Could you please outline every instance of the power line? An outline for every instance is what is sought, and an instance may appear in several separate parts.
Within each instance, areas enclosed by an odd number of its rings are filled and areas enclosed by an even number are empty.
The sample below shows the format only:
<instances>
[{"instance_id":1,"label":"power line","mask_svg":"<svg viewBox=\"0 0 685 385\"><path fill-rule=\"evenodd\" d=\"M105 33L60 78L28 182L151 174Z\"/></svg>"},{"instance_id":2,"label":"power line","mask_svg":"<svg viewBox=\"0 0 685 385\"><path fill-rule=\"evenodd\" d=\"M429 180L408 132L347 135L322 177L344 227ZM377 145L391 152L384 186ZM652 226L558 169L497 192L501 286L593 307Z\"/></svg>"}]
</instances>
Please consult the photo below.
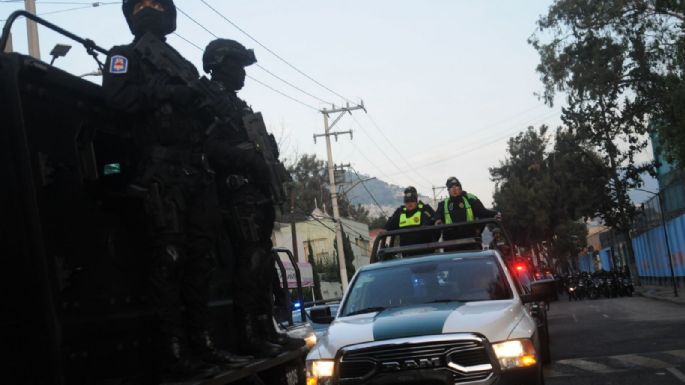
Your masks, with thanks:
<instances>
[{"instance_id":1,"label":"power line","mask_svg":"<svg viewBox=\"0 0 685 385\"><path fill-rule=\"evenodd\" d=\"M426 178L420 174L411 166L407 160L403 155L386 135L380 127L371 116L367 114L368 117L372 124L381 134L390 145L404 162L410 170L412 170L414 174L418 176L425 181L430 185L432 185L431 181Z\"/></svg>"},{"instance_id":2,"label":"power line","mask_svg":"<svg viewBox=\"0 0 685 385\"><path fill-rule=\"evenodd\" d=\"M279 80L297 90L309 96L326 104L332 105L333 103L329 102L310 93L302 89L273 73L259 64L257 62L256 66L269 74Z\"/></svg>"},{"instance_id":3,"label":"power line","mask_svg":"<svg viewBox=\"0 0 685 385\"><path fill-rule=\"evenodd\" d=\"M515 132L521 129L517 127L511 130L510 130L503 136L498 137L490 141L480 143L480 144L467 150L460 151L453 155L445 157L441 159L435 160L425 164L416 167L416 169L419 169L427 167L450 160L469 154L475 151L493 144L506 138L513 134ZM552 112L552 113L545 116L540 119L532 124L536 124L556 114L556 112ZM394 173L387 176L393 176L401 173Z\"/></svg>"},{"instance_id":4,"label":"power line","mask_svg":"<svg viewBox=\"0 0 685 385\"><path fill-rule=\"evenodd\" d=\"M300 104L313 110L318 112L320 110L319 109L311 105L299 100L280 91L249 75L246 75L246 77L250 78L250 79L275 92Z\"/></svg>"},{"instance_id":5,"label":"power line","mask_svg":"<svg viewBox=\"0 0 685 385\"><path fill-rule=\"evenodd\" d=\"M213 7L205 0L199 0L215 13L252 40L284 63L294 70L299 73L326 90L339 97L348 103L352 103L351 101L343 96L324 85L301 70L267 47L255 38Z\"/></svg>"},{"instance_id":6,"label":"power line","mask_svg":"<svg viewBox=\"0 0 685 385\"><path fill-rule=\"evenodd\" d=\"M403 170L392 160L378 143L373 138L369 133L365 133L370 140L376 147L379 151L399 172L398 174L404 174L406 178L407 176ZM353 119L356 123L359 128L364 132L366 132L365 131L357 119L353 115Z\"/></svg>"},{"instance_id":7,"label":"power line","mask_svg":"<svg viewBox=\"0 0 685 385\"><path fill-rule=\"evenodd\" d=\"M291 96L251 76L246 74L246 77L271 90L283 96L304 106L318 112L319 110L315 107L302 101ZM178 37L187 43L201 51L205 51L199 45L179 34L174 31L174 35Z\"/></svg>"},{"instance_id":8,"label":"power line","mask_svg":"<svg viewBox=\"0 0 685 385\"><path fill-rule=\"evenodd\" d=\"M117 2L109 2L105 3L99 2L94 2L92 3L87 3L90 5L84 5L80 7L76 7L53 11L45 12L38 14L38 16L43 16L56 14L68 12L85 9L90 8L94 8L107 5L121 4ZM9 1L1 1L4 3L14 2L18 2L20 0L13 0ZM0 22L4 22L8 19L1 19ZM73 4L87 4L85 3L70 3ZM59 4L57 3L50 3L53 4ZM64 4L70 4L65 2Z\"/></svg>"},{"instance_id":9,"label":"power line","mask_svg":"<svg viewBox=\"0 0 685 385\"><path fill-rule=\"evenodd\" d=\"M269 74L279 80L302 93L311 97L326 104L333 104L306 91L275 74L261 65L257 63L256 66ZM181 9L177 7L177 10L183 15L189 19L195 24L216 38L220 37L214 33L186 12Z\"/></svg>"},{"instance_id":10,"label":"power line","mask_svg":"<svg viewBox=\"0 0 685 385\"><path fill-rule=\"evenodd\" d=\"M529 112L545 106L544 104L537 104L515 114L491 124L487 124L477 129L473 130L473 132L484 133L488 132L504 123L510 123L512 120L524 115ZM462 138L457 138L455 139L446 141L442 141L442 142L433 147L433 151L442 148L455 145L454 143L462 140ZM413 159L417 157L415 155L408 158ZM525 121L531 121L529 119Z\"/></svg>"},{"instance_id":11,"label":"power line","mask_svg":"<svg viewBox=\"0 0 685 385\"><path fill-rule=\"evenodd\" d=\"M56 1L36 1L36 3L48 5L89 5L95 7L102 5L121 4L121 2L109 2L105 3L101 2L78 2ZM26 0L0 0L0 3L18 3L20 2L22 3Z\"/></svg>"},{"instance_id":12,"label":"power line","mask_svg":"<svg viewBox=\"0 0 685 385\"><path fill-rule=\"evenodd\" d=\"M378 202L374 196L366 186L364 181L363 181L361 177L355 169L351 167L361 184L372 199L383 215L387 217L387 215L382 207Z\"/></svg>"}]
</instances>

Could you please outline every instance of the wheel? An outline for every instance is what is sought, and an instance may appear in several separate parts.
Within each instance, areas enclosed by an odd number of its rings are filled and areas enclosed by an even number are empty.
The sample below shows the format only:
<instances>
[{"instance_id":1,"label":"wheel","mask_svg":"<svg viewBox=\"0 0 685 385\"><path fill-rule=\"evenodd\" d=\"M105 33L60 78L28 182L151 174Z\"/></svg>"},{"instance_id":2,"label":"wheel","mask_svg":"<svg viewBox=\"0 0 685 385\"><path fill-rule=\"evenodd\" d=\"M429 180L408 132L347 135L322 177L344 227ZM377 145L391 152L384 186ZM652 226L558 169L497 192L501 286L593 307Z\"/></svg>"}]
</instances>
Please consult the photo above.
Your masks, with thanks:
<instances>
[{"instance_id":1,"label":"wheel","mask_svg":"<svg viewBox=\"0 0 685 385\"><path fill-rule=\"evenodd\" d=\"M545 383L543 369L542 365L539 365L538 373L538 377L535 383L535 385L544 385Z\"/></svg>"}]
</instances>

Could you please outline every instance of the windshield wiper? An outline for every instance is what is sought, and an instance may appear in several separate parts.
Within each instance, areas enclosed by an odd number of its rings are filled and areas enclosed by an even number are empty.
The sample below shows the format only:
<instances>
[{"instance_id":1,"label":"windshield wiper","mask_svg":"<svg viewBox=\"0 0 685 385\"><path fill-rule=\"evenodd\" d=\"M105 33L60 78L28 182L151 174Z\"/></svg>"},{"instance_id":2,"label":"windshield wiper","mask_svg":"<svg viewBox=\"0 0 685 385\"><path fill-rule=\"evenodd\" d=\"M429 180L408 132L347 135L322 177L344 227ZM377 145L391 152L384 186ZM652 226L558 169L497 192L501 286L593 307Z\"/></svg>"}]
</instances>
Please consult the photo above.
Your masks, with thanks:
<instances>
[{"instance_id":1,"label":"windshield wiper","mask_svg":"<svg viewBox=\"0 0 685 385\"><path fill-rule=\"evenodd\" d=\"M378 306L376 307L370 307L362 309L349 313L345 314L345 316L350 316L359 314L375 312L379 312L384 310L387 308Z\"/></svg>"},{"instance_id":2,"label":"windshield wiper","mask_svg":"<svg viewBox=\"0 0 685 385\"><path fill-rule=\"evenodd\" d=\"M441 303L458 302L468 302L471 300L457 299L437 299L426 303Z\"/></svg>"}]
</instances>

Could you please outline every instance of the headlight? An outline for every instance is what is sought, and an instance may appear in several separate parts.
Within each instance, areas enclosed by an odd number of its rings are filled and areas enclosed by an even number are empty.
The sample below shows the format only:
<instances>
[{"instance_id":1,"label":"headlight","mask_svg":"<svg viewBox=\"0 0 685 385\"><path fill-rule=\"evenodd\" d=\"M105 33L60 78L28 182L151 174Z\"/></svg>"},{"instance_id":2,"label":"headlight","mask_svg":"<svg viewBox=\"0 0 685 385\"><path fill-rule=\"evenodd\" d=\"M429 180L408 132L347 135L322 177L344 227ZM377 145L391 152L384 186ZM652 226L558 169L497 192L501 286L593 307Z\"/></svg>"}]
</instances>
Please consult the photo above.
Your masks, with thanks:
<instances>
[{"instance_id":1,"label":"headlight","mask_svg":"<svg viewBox=\"0 0 685 385\"><path fill-rule=\"evenodd\" d=\"M307 385L320 385L327 384L329 379L333 376L334 370L334 361L330 360L316 360L307 362Z\"/></svg>"},{"instance_id":2,"label":"headlight","mask_svg":"<svg viewBox=\"0 0 685 385\"><path fill-rule=\"evenodd\" d=\"M522 340L514 340L493 344L492 346L501 366L502 370L524 367L529 367L535 365L537 362L536 354L534 346L531 340L524 339Z\"/></svg>"}]
</instances>

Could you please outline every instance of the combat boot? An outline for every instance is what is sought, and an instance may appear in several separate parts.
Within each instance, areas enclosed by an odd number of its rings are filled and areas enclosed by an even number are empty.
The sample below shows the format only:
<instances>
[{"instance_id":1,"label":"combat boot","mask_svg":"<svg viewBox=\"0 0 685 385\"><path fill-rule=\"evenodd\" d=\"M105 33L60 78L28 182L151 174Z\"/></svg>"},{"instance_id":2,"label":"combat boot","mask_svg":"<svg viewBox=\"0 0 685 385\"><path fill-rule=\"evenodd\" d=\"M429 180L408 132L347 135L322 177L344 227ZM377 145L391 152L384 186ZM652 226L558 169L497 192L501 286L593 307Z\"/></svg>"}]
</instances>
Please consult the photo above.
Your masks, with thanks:
<instances>
[{"instance_id":1,"label":"combat boot","mask_svg":"<svg viewBox=\"0 0 685 385\"><path fill-rule=\"evenodd\" d=\"M262 358L267 357L275 357L283 352L282 346L269 342L266 335L264 335L257 321L256 317L248 314L244 315L244 333L241 337L241 352Z\"/></svg>"},{"instance_id":2,"label":"combat boot","mask_svg":"<svg viewBox=\"0 0 685 385\"><path fill-rule=\"evenodd\" d=\"M293 350L305 345L304 339L290 337L285 333L278 330L273 318L269 317L266 315L258 316L258 321L263 334L267 336L267 340L272 343L282 346L287 350Z\"/></svg>"},{"instance_id":3,"label":"combat boot","mask_svg":"<svg viewBox=\"0 0 685 385\"><path fill-rule=\"evenodd\" d=\"M165 380L176 380L195 379L208 378L217 374L221 371L216 365L212 365L193 358L187 355L185 348L179 337L173 336L167 338L163 347L164 358L162 375Z\"/></svg>"},{"instance_id":4,"label":"combat boot","mask_svg":"<svg viewBox=\"0 0 685 385\"><path fill-rule=\"evenodd\" d=\"M227 351L216 348L212 338L209 332L207 330L191 335L191 347L198 353L201 360L208 363L227 367L233 369L242 367L248 364L254 357L248 356L242 356L231 353Z\"/></svg>"}]
</instances>

